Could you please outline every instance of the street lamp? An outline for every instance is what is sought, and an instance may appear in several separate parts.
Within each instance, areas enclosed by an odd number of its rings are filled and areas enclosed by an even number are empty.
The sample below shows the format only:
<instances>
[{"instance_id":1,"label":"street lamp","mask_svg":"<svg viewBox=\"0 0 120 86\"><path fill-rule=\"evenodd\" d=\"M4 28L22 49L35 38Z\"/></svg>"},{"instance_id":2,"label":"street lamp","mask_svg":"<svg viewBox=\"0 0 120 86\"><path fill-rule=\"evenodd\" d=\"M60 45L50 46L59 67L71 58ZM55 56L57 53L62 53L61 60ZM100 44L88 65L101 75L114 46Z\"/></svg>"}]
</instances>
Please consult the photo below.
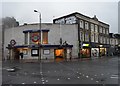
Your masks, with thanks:
<instances>
[{"instance_id":1,"label":"street lamp","mask_svg":"<svg viewBox=\"0 0 120 86\"><path fill-rule=\"evenodd\" d=\"M35 10L33 11L39 13L39 23L40 21L39 28L40 32L39 35L39 39L40 39L38 43L38 44L39 48L38 46L39 52L39 57L38 58L41 62L41 47L40 49L41 43L41 13L39 11ZM40 43L40 47L39 45Z\"/></svg>"}]
</instances>

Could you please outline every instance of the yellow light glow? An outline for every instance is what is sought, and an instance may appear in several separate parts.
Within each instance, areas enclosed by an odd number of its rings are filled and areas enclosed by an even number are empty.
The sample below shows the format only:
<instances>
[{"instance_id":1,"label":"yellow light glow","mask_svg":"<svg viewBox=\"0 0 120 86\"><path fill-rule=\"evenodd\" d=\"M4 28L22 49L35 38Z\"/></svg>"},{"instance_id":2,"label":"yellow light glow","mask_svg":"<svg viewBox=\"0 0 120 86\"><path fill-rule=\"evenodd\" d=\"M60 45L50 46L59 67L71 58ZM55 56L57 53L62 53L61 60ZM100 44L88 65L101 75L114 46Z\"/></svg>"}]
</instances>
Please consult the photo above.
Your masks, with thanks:
<instances>
[{"instance_id":1,"label":"yellow light glow","mask_svg":"<svg viewBox=\"0 0 120 86\"><path fill-rule=\"evenodd\" d=\"M98 45L101 47L103 47L103 45Z\"/></svg>"},{"instance_id":2,"label":"yellow light glow","mask_svg":"<svg viewBox=\"0 0 120 86\"><path fill-rule=\"evenodd\" d=\"M88 48L89 44L83 44L83 46L87 46Z\"/></svg>"}]
</instances>

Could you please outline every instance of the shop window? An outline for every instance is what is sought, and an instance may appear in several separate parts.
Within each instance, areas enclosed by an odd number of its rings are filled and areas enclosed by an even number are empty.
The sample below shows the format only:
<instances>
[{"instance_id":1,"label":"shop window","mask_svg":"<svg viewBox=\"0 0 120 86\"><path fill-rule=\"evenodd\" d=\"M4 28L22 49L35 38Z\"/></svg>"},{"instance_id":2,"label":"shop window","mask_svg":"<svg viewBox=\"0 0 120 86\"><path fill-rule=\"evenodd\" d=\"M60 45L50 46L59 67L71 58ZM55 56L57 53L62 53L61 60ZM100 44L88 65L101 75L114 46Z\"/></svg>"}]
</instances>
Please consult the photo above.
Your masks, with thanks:
<instances>
[{"instance_id":1,"label":"shop window","mask_svg":"<svg viewBox=\"0 0 120 86\"><path fill-rule=\"evenodd\" d=\"M91 56L96 57L100 56L99 55L99 48L91 48Z\"/></svg>"},{"instance_id":2,"label":"shop window","mask_svg":"<svg viewBox=\"0 0 120 86\"><path fill-rule=\"evenodd\" d=\"M43 32L43 41L42 39L43 44L48 44L48 32Z\"/></svg>"},{"instance_id":3,"label":"shop window","mask_svg":"<svg viewBox=\"0 0 120 86\"><path fill-rule=\"evenodd\" d=\"M84 58L89 58L90 56L90 49L83 49L81 50L80 51L81 57Z\"/></svg>"},{"instance_id":4,"label":"shop window","mask_svg":"<svg viewBox=\"0 0 120 86\"><path fill-rule=\"evenodd\" d=\"M100 56L105 56L106 54L106 48L100 48Z\"/></svg>"},{"instance_id":5,"label":"shop window","mask_svg":"<svg viewBox=\"0 0 120 86\"><path fill-rule=\"evenodd\" d=\"M31 56L39 56L39 49L32 49L31 52Z\"/></svg>"}]
</instances>

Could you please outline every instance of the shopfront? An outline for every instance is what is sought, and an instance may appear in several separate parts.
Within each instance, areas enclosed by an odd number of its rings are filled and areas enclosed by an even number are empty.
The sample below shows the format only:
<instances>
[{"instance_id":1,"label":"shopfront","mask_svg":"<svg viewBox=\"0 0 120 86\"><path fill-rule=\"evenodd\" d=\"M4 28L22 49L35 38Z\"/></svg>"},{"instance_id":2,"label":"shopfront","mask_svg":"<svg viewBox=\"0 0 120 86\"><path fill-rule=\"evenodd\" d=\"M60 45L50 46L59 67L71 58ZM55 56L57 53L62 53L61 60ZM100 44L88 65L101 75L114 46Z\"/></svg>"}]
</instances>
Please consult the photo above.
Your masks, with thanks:
<instances>
[{"instance_id":1,"label":"shopfront","mask_svg":"<svg viewBox=\"0 0 120 86\"><path fill-rule=\"evenodd\" d=\"M17 45L9 49L11 51L11 55L10 59L19 59L17 60L24 59L33 59L33 60L37 59L46 60L50 60L50 59L58 61L59 60L63 60L61 61L69 59L72 57L72 49L73 45L62 45L64 46L58 45L42 45L38 47L38 45L33 45L29 46L25 45ZM21 52L23 55L23 57L21 57ZM41 53L41 57L39 56ZM40 50L41 47L41 52Z\"/></svg>"},{"instance_id":2,"label":"shopfront","mask_svg":"<svg viewBox=\"0 0 120 86\"><path fill-rule=\"evenodd\" d=\"M91 48L91 57L99 57L99 48Z\"/></svg>"},{"instance_id":3,"label":"shopfront","mask_svg":"<svg viewBox=\"0 0 120 86\"><path fill-rule=\"evenodd\" d=\"M107 50L106 46L104 45L99 45L100 49L99 47L100 51L99 49L99 56L101 57L102 56L106 56Z\"/></svg>"},{"instance_id":4,"label":"shopfront","mask_svg":"<svg viewBox=\"0 0 120 86\"><path fill-rule=\"evenodd\" d=\"M90 45L86 43L84 43L83 42L82 47L80 50L80 54L82 58L90 58Z\"/></svg>"}]
</instances>

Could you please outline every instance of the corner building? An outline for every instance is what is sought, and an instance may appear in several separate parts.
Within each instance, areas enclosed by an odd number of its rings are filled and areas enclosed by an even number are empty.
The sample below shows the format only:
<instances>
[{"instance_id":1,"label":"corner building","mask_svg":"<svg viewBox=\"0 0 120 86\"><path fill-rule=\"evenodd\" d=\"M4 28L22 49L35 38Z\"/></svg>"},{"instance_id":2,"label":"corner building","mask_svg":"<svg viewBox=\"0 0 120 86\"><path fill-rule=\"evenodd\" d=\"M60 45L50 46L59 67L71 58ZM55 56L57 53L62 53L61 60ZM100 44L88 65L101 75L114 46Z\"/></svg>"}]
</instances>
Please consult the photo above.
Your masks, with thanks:
<instances>
[{"instance_id":1,"label":"corner building","mask_svg":"<svg viewBox=\"0 0 120 86\"><path fill-rule=\"evenodd\" d=\"M77 36L78 48L78 57L81 58L88 58L92 57L95 58L103 56L106 56L108 52L108 50L110 46L109 41L110 43L109 36L109 25L105 23L98 20L96 16L96 15L92 18L89 17L84 15L77 12L73 13L59 18L54 19L53 22L54 24L58 24L58 23L62 25L67 24L77 24L77 29L76 27L77 32Z\"/></svg>"},{"instance_id":2,"label":"corner building","mask_svg":"<svg viewBox=\"0 0 120 86\"><path fill-rule=\"evenodd\" d=\"M23 53L23 59L45 59L62 60L66 60L76 58L97 58L101 56L106 56L108 52L109 46L109 25L98 20L95 15L93 18L91 18L89 17L76 12L71 14L70 14L53 20L53 24L51 23L42 23L41 26L41 36L39 35L40 31L39 24L32 24L22 25L18 27L15 27L8 29L5 30L5 42L4 49L5 55L4 59L21 59L20 54L21 53ZM38 56L41 55L41 57Z\"/></svg>"}]
</instances>

